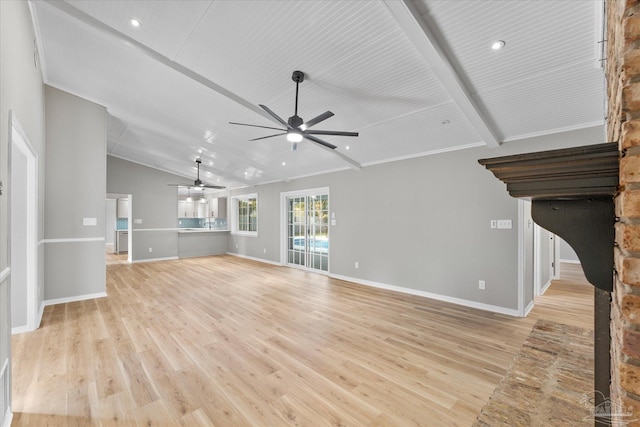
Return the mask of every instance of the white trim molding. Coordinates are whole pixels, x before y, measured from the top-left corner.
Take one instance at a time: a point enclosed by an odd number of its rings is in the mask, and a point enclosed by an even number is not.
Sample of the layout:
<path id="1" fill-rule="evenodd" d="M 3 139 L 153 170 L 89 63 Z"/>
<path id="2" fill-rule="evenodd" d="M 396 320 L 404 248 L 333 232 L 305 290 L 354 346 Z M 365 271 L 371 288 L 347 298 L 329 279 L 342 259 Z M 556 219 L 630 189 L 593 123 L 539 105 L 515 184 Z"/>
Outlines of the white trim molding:
<path id="1" fill-rule="evenodd" d="M 517 317 L 521 317 L 518 310 L 464 299 L 424 291 L 387 284 L 335 274 L 329 274 L 329 277 L 357 284 L 413 295 L 473 308 L 496 313 Z"/>
<path id="2" fill-rule="evenodd" d="M 581 263 L 579 260 L 567 259 L 560 259 L 559 262 L 562 263 L 572 264 L 581 265 Z"/>
<path id="3" fill-rule="evenodd" d="M 225 254 L 237 257 L 254 261 L 256 261 L 277 266 L 282 266 L 284 265 L 278 262 L 264 259 L 250 256 L 236 253 L 228 252 Z"/>
<path id="4" fill-rule="evenodd" d="M 131 263 L 142 263 L 151 262 L 164 261 L 177 260 L 180 258 L 176 256 L 172 256 L 174 257 L 155 258 L 147 259 L 140 259 L 131 261 Z"/>
<path id="5" fill-rule="evenodd" d="M 102 237 L 90 237 L 88 238 L 64 238 L 48 239 L 44 239 L 40 242 L 45 243 L 71 243 L 94 242 L 104 242 L 106 238 Z"/>
<path id="6" fill-rule="evenodd" d="M 13 414 L 11 410 L 11 407 L 9 406 L 6 414 L 5 415 L 4 424 L 3 422 L 3 427 L 11 427 L 13 416 Z"/>
<path id="7" fill-rule="evenodd" d="M 534 308 L 535 304 L 534 300 L 531 300 L 527 306 L 524 310 L 524 316 L 522 317 L 527 317 L 531 310 Z M 549 283 L 550 285 L 550 282 Z"/>
<path id="8" fill-rule="evenodd" d="M 47 300 L 43 301 L 43 305 L 46 306 L 75 302 L 87 300 L 107 297 L 108 296 L 106 292 L 100 292 L 98 293 L 88 294 L 70 297 L 59 298 L 55 299 Z"/>

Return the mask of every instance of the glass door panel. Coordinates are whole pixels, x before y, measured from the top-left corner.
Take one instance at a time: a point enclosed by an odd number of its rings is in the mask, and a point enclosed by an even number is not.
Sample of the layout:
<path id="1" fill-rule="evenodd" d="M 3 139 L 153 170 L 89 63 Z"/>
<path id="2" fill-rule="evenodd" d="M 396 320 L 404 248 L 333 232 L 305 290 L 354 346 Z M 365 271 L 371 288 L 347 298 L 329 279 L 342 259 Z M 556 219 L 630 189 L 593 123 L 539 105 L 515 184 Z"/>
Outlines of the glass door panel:
<path id="1" fill-rule="evenodd" d="M 320 195 L 302 196 L 287 198 L 287 216 L 288 220 L 287 227 L 287 262 L 291 264 L 328 272 L 329 256 L 329 200 L 327 194 Z"/>

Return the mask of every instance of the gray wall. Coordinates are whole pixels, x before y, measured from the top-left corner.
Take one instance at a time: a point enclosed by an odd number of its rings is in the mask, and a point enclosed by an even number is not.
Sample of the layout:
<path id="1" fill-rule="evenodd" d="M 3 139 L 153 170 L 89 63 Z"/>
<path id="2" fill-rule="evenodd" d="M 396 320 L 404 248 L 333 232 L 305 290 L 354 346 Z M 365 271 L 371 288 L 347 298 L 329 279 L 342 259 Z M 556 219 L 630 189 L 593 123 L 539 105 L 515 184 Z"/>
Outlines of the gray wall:
<path id="1" fill-rule="evenodd" d="M 193 184 L 185 178 L 111 156 L 107 156 L 107 193 L 132 194 L 132 217 L 128 220 L 141 219 L 143 223 L 139 224 L 133 223 L 132 244 L 132 261 L 139 261 L 147 259 L 178 257 L 177 208 L 178 199 L 176 187 L 167 186 L 172 183 L 178 183 Z M 153 252 L 148 252 L 151 247 Z"/>
<path id="2" fill-rule="evenodd" d="M 0 198 L 0 273 L 9 267 L 9 209 L 7 193 L 9 182 L 9 139 L 10 129 L 9 112 L 12 111 L 17 118 L 39 157 L 39 201 L 44 199 L 44 95 L 40 66 L 34 63 L 34 55 L 33 42 L 35 37 L 27 2 L 16 2 L 0 1 L 0 179 L 5 186 L 4 194 Z M 0 368 L 10 357 L 10 279 L 0 283 Z M 43 212 L 42 202 L 39 206 L 38 217 L 39 221 L 38 240 L 43 238 L 42 224 Z M 38 285 L 43 296 L 43 268 L 38 269 Z M 39 265 L 42 267 L 44 256 L 41 244 L 38 255 Z"/>
<path id="3" fill-rule="evenodd" d="M 517 310 L 518 239 L 517 231 L 519 223 L 517 201 L 509 196 L 503 184 L 477 163 L 476 159 L 602 142 L 602 128 L 593 128 L 505 144 L 496 149 L 475 148 L 366 167 L 360 171 L 350 170 L 233 191 L 232 195 L 258 192 L 259 215 L 258 237 L 230 236 L 229 252 L 280 262 L 280 192 L 330 186 L 330 211 L 335 212 L 337 223 L 330 231 L 331 247 L 330 270 L 332 274 L 401 287 Z M 490 230 L 490 219 L 513 219 L 513 230 Z M 478 290 L 478 279 L 486 280 L 486 291 Z M 354 268 L 354 261 L 359 261 L 359 269 Z"/>
<path id="4" fill-rule="evenodd" d="M 45 91 L 47 151 L 46 155 L 45 228 L 45 299 L 74 298 L 105 292 L 106 274 L 104 249 L 106 176 L 106 108 L 52 87 L 46 86 Z M 83 226 L 83 218 L 96 218 L 96 225 Z"/>

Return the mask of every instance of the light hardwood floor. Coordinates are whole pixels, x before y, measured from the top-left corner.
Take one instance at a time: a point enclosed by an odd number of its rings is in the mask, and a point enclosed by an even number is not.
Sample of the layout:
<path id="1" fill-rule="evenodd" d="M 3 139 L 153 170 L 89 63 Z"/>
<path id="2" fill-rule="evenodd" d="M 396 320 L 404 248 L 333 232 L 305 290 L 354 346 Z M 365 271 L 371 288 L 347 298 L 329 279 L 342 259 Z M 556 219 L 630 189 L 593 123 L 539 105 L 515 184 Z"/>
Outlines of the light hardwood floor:
<path id="1" fill-rule="evenodd" d="M 486 403 L 538 317 L 591 328 L 593 316 L 592 288 L 578 279 L 556 281 L 526 319 L 513 318 L 418 297 L 374 289 L 299 270 L 265 264 L 228 256 L 140 264 L 110 265 L 107 269 L 107 298 L 46 307 L 41 329 L 13 337 L 13 426 L 82 426 L 86 425 L 169 426 L 470 426 Z"/>

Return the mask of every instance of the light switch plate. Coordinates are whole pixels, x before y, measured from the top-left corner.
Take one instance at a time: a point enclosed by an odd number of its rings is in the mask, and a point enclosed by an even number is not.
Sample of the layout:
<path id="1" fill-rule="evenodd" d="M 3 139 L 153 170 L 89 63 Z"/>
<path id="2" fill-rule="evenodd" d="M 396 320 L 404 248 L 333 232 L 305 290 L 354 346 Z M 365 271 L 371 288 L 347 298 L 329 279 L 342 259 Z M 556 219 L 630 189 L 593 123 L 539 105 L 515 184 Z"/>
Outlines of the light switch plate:
<path id="1" fill-rule="evenodd" d="M 83 226 L 96 226 L 97 224 L 97 219 L 95 218 L 83 218 Z"/>
<path id="2" fill-rule="evenodd" d="M 142 219 L 134 219 L 134 224 L 142 224 Z"/>
<path id="3" fill-rule="evenodd" d="M 502 219 L 504 220 L 497 220 L 497 228 L 500 229 L 512 229 L 512 220 L 506 220 Z"/>

